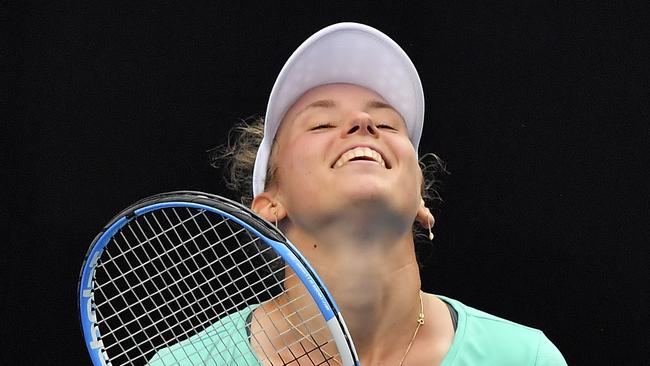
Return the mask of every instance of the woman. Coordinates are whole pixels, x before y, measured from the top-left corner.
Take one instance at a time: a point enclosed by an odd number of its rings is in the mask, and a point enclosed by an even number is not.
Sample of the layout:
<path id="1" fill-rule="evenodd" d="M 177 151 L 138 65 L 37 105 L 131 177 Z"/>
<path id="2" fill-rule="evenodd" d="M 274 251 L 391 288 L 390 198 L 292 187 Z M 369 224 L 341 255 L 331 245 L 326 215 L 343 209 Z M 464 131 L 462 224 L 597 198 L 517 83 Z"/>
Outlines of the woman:
<path id="1" fill-rule="evenodd" d="M 424 116 L 424 101 L 420 81 L 414 66 L 399 46 L 379 31 L 359 24 L 341 23 L 321 30 L 303 43 L 289 59 L 279 75 L 270 97 L 261 142 L 255 140 L 255 132 L 261 132 L 261 126 L 248 126 L 230 154 L 235 182 L 245 179 L 252 164 L 251 147 L 257 148 L 252 177 L 252 209 L 268 221 L 274 222 L 307 258 L 326 283 L 341 309 L 363 365 L 564 365 L 565 361 L 557 349 L 540 331 L 510 322 L 470 308 L 455 300 L 422 292 L 414 245 L 413 224 L 431 230 L 435 221 L 423 198 L 425 180 L 419 165 L 417 152 Z M 261 312 L 280 305 L 267 303 L 249 310 L 249 335 L 264 323 Z M 263 341 L 254 346 L 248 361 L 265 352 L 266 347 Z"/>

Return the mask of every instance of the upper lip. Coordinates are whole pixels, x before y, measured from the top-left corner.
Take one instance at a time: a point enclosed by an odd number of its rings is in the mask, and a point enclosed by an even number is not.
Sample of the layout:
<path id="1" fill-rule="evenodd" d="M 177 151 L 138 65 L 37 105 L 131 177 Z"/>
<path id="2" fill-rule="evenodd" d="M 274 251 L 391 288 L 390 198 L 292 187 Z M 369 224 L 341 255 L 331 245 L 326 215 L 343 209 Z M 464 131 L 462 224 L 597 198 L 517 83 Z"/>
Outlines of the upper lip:
<path id="1" fill-rule="evenodd" d="M 368 144 L 355 144 L 347 147 L 342 150 L 337 156 L 331 164 L 331 168 L 334 168 L 339 159 L 347 152 L 357 148 L 367 148 L 374 151 L 380 155 L 387 169 L 391 169 L 391 163 L 387 160 L 386 156 L 381 149 L 375 146 Z"/>

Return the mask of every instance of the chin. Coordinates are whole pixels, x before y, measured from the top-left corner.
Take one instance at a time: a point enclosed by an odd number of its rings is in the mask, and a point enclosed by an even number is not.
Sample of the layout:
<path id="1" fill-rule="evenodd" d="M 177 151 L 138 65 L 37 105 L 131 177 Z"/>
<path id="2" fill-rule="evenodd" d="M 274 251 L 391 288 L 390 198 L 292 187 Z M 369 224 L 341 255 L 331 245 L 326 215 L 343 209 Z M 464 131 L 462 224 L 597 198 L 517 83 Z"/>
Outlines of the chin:
<path id="1" fill-rule="evenodd" d="M 342 194 L 345 199 L 353 202 L 360 201 L 387 201 L 392 197 L 391 190 L 387 187 L 377 182 L 360 179 L 360 180 L 343 188 Z"/>
<path id="2" fill-rule="evenodd" d="M 397 216 L 401 216 L 403 208 L 395 194 L 387 190 L 372 189 L 367 187 L 364 189 L 358 189 L 346 192 L 341 200 L 344 204 L 345 210 L 351 213 L 356 212 L 369 219 L 375 220 L 379 217 L 391 217 L 393 221 Z"/>

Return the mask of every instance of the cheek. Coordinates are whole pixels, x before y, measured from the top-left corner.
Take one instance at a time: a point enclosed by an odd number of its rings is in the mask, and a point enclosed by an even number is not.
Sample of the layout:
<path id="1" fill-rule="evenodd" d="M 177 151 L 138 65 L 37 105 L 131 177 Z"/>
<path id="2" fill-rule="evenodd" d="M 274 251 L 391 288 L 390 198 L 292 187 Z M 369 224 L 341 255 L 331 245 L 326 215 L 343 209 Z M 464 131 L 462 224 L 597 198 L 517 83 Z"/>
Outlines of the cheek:
<path id="1" fill-rule="evenodd" d="M 319 169 L 325 168 L 323 156 L 323 144 L 313 139 L 296 139 L 283 151 L 278 160 L 278 168 L 280 187 L 283 192 L 287 195 L 302 195 L 307 194 L 322 186 L 323 177 L 318 176 Z"/>
<path id="2" fill-rule="evenodd" d="M 413 192 L 414 198 L 419 202 L 421 195 L 421 188 L 423 183 L 421 170 L 419 164 L 416 154 L 410 142 L 407 146 L 401 146 L 400 153 L 406 163 L 405 168 L 404 187 L 412 187 L 406 192 Z"/>
<path id="3" fill-rule="evenodd" d="M 398 143 L 397 141 L 394 146 L 396 146 L 395 153 L 399 156 L 400 162 L 401 160 L 408 169 L 414 171 L 419 170 L 419 164 L 416 152 L 415 151 L 409 140 L 404 141 L 403 139 L 400 139 Z"/>
<path id="4" fill-rule="evenodd" d="M 294 178 L 302 176 L 309 175 L 315 167 L 317 163 L 317 149 L 314 145 L 300 139 L 297 139 L 286 152 L 287 153 L 284 160 L 284 165 L 286 169 Z"/>

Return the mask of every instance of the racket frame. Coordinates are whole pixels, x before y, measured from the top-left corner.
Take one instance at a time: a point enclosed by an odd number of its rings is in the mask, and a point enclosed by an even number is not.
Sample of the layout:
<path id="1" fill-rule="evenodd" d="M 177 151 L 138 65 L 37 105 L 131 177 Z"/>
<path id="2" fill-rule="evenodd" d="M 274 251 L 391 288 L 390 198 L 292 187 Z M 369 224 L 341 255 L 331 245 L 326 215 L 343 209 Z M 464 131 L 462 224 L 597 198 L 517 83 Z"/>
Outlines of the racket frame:
<path id="1" fill-rule="evenodd" d="M 109 357 L 105 352 L 93 304 L 94 296 L 93 291 L 95 268 L 101 255 L 113 236 L 123 227 L 137 217 L 158 209 L 178 207 L 185 207 L 209 211 L 234 221 L 258 237 L 271 247 L 286 263 L 302 281 L 321 312 L 332 334 L 344 366 L 359 365 L 358 357 L 347 328 L 339 309 L 327 288 L 310 264 L 293 244 L 275 227 L 241 204 L 213 194 L 193 191 L 176 191 L 148 197 L 128 207 L 113 218 L 94 239 L 88 250 L 82 267 L 78 286 L 80 321 L 86 345 L 94 365 L 105 366 L 110 364 Z"/>

